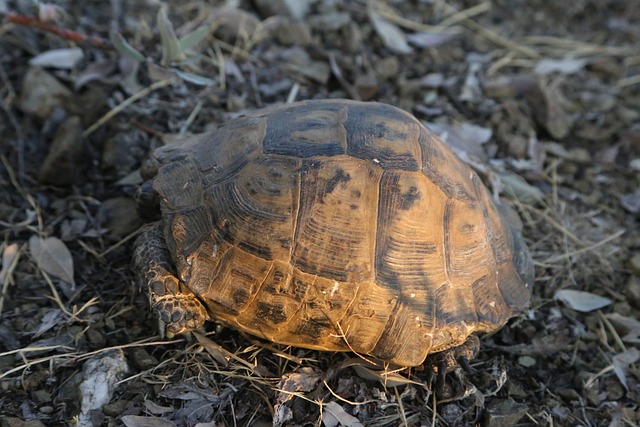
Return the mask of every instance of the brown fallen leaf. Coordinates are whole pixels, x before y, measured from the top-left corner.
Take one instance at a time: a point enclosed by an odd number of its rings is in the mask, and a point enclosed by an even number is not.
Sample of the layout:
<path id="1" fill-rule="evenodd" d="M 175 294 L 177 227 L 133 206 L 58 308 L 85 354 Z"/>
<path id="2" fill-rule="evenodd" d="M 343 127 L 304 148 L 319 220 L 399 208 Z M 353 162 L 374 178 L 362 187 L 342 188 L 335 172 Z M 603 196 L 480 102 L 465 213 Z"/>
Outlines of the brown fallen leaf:
<path id="1" fill-rule="evenodd" d="M 613 368 L 616 375 L 621 383 L 628 392 L 629 388 L 627 382 L 626 375 L 629 365 L 636 363 L 640 358 L 640 351 L 636 348 L 630 348 L 618 354 L 612 358 Z"/>
<path id="2" fill-rule="evenodd" d="M 322 421 L 325 427 L 335 427 L 339 426 L 350 427 L 363 427 L 364 425 L 355 417 L 347 413 L 342 406 L 335 402 L 331 401 L 323 405 L 324 409 Z"/>
<path id="3" fill-rule="evenodd" d="M 573 125 L 572 119 L 563 107 L 562 95 L 557 83 L 548 84 L 538 81 L 537 85 L 533 87 L 529 93 L 527 98 L 534 113 L 534 117 L 539 124 L 548 131 L 551 136 L 556 139 L 562 139 L 568 135 Z"/>
<path id="4" fill-rule="evenodd" d="M 611 313 L 606 315 L 606 318 L 609 319 L 616 329 L 622 336 L 622 341 L 627 343 L 640 344 L 640 321 L 634 318 L 620 315 L 619 313 Z"/>
<path id="5" fill-rule="evenodd" d="M 276 389 L 281 390 L 278 395 L 278 402 L 283 403 L 293 398 L 293 393 L 300 392 L 308 392 L 315 389 L 322 376 L 321 372 L 311 367 L 302 367 L 296 372 L 288 373 L 284 374 L 279 383 Z"/>
<path id="6" fill-rule="evenodd" d="M 74 276 L 73 259 L 69 250 L 65 244 L 59 239 L 55 237 L 42 238 L 35 235 L 29 239 L 29 251 L 40 269 L 74 286 L 75 286 Z"/>
<path id="7" fill-rule="evenodd" d="M 126 427 L 175 427 L 176 424 L 168 420 L 162 418 L 156 417 L 150 417 L 131 415 L 126 415 L 121 418 L 121 420 Z"/>
<path id="8" fill-rule="evenodd" d="M 394 24 L 384 19 L 376 12 L 373 1 L 369 1 L 367 9 L 369 19 L 374 29 L 383 42 L 386 47 L 393 52 L 399 54 L 408 54 L 413 52 L 413 48 L 408 44 L 406 34 L 402 31 Z"/>

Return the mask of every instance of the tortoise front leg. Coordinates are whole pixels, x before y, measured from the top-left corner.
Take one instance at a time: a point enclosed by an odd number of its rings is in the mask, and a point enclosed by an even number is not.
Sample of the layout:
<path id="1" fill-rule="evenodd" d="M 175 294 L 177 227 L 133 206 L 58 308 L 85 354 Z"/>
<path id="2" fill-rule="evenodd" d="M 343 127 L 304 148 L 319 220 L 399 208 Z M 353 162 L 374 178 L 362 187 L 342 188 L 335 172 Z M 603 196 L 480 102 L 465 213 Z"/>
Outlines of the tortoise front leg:
<path id="1" fill-rule="evenodd" d="M 170 338 L 176 334 L 186 333 L 201 328 L 208 317 L 207 311 L 199 299 L 174 274 L 168 249 L 166 245 L 160 223 L 155 223 L 146 227 L 134 244 L 134 253 L 133 266 L 138 286 L 147 292 L 150 305 L 164 325 L 166 335 Z"/>

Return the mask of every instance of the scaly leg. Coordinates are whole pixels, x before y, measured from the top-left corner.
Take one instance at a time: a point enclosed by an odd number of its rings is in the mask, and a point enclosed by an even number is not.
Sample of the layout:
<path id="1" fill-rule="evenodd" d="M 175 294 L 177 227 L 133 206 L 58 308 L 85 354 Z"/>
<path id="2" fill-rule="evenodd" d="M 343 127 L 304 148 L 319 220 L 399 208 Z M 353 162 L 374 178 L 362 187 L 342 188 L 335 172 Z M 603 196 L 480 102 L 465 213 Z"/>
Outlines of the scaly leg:
<path id="1" fill-rule="evenodd" d="M 154 223 L 146 227 L 134 244 L 133 266 L 138 286 L 146 291 L 151 306 L 165 326 L 167 336 L 171 337 L 176 334 L 186 333 L 200 328 L 208 318 L 207 310 L 199 299 L 174 274 L 168 249 L 165 241 L 160 223 Z"/>

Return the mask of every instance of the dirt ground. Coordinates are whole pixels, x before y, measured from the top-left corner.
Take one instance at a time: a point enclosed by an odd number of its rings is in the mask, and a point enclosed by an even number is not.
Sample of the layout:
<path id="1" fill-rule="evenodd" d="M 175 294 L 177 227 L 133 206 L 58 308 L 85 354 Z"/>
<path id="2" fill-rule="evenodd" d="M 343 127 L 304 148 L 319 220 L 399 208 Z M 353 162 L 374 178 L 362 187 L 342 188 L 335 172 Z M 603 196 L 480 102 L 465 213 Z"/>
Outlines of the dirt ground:
<path id="1" fill-rule="evenodd" d="M 0 0 L 0 254 L 0 415 L 2 426 L 76 425 L 177 426 L 394 426 L 537 425 L 560 426 L 634 426 L 640 424 L 640 10 L 636 0 L 576 0 L 568 3 L 539 0 L 452 0 L 166 1 L 108 2 Z M 351 353 L 327 353 L 273 345 L 209 322 L 207 334 L 162 339 L 144 298 L 134 286 L 130 264 L 132 243 L 141 224 L 131 197 L 141 182 L 139 167 L 152 149 L 188 135 L 214 129 L 226 120 L 266 105 L 315 98 L 343 98 L 382 101 L 408 110 L 442 137 L 478 172 L 489 188 L 517 211 L 537 269 L 532 309 L 483 341 L 470 375 L 455 370 L 437 392 L 428 368 L 413 368 L 385 374 L 371 369 Z"/>

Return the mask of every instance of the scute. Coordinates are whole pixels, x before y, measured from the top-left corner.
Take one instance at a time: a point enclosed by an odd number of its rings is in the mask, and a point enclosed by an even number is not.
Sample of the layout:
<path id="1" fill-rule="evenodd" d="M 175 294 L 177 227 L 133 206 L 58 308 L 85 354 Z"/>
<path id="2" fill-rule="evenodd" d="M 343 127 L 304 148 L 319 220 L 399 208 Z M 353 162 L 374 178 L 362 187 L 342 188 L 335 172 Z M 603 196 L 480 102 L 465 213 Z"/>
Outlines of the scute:
<path id="1" fill-rule="evenodd" d="M 411 171 L 420 170 L 422 166 L 421 152 L 418 140 L 414 136 L 420 133 L 420 124 L 413 118 L 399 109 L 382 104 L 373 104 L 371 105 L 353 105 L 349 107 L 348 119 L 344 125 L 346 129 L 348 145 L 348 153 L 359 158 L 372 160 L 385 169 L 398 169 Z"/>

